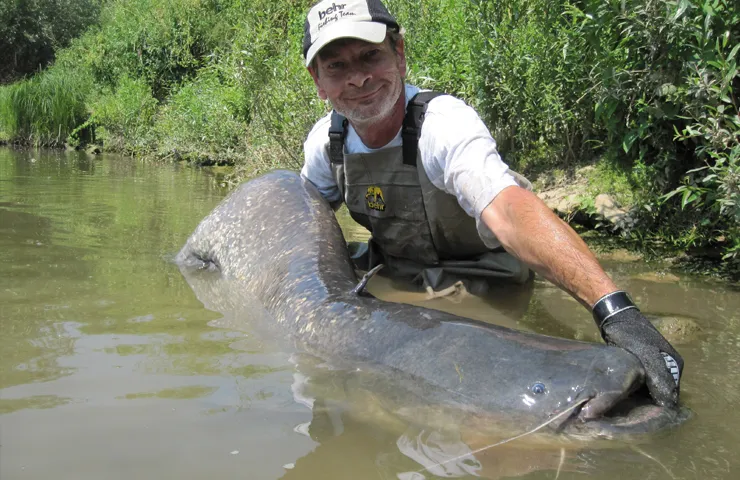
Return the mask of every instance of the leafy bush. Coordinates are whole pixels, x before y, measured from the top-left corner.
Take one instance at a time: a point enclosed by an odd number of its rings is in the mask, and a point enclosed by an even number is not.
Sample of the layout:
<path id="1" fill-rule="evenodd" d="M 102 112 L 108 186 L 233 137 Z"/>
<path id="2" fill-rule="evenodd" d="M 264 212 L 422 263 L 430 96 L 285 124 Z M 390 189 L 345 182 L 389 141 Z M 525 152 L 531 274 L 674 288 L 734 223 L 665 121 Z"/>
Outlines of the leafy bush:
<path id="1" fill-rule="evenodd" d="M 477 11 L 469 0 L 390 0 L 385 3 L 406 31 L 406 50 L 409 82 L 424 88 L 434 89 L 456 95 L 472 103 L 476 102 L 474 57 L 479 43 L 474 26 Z"/>
<path id="2" fill-rule="evenodd" d="M 519 169 L 534 174 L 559 166 L 565 168 L 590 159 L 591 150 L 585 147 L 590 140 L 592 112 L 582 98 L 588 86 L 585 80 L 589 66 L 584 62 L 583 45 L 586 41 L 577 33 L 578 24 L 564 13 L 569 4 L 565 1 L 539 0 L 517 0 L 511 1 L 494 0 L 477 3 L 479 10 L 478 34 L 481 41 L 476 63 L 481 113 L 491 128 L 507 161 Z"/>
<path id="3" fill-rule="evenodd" d="M 150 86 L 143 79 L 134 79 L 124 76 L 120 81 L 116 89 L 97 97 L 91 104 L 92 117 L 89 122 L 96 126 L 96 136 L 112 149 L 134 153 L 146 152 L 151 149 L 151 131 L 158 102 L 153 98 Z"/>
<path id="4" fill-rule="evenodd" d="M 173 94 L 168 103 L 160 109 L 154 127 L 159 151 L 161 155 L 171 155 L 178 158 L 184 155 L 197 162 L 233 163 L 236 159 L 238 149 L 243 149 L 244 136 L 247 126 L 243 108 L 244 101 L 241 90 L 236 84 L 229 85 L 213 73 L 203 72 L 193 81 L 186 84 Z"/>
<path id="5" fill-rule="evenodd" d="M 614 178 L 629 179 L 641 215 L 641 238 L 657 240 L 678 248 L 724 247 L 727 257 L 738 259 L 738 146 L 739 126 L 737 93 L 740 88 L 737 65 L 740 36 L 740 6 L 734 0 L 566 0 L 498 1 L 478 2 L 481 36 L 485 38 L 477 64 L 481 109 L 510 164 L 532 173 L 598 158 L 611 164 Z"/>
<path id="6" fill-rule="evenodd" d="M 740 124 L 737 95 L 740 85 L 737 62 L 740 45 L 740 6 L 734 0 L 608 1 L 587 0 L 572 5 L 568 13 L 579 20 L 579 32 L 588 42 L 585 47 L 587 62 L 590 66 L 588 95 L 594 107 L 596 125 L 603 143 L 620 150 L 623 162 L 642 173 L 639 187 L 643 192 L 643 229 L 656 231 L 661 239 L 667 238 L 678 248 L 724 246 L 728 257 L 737 259 L 738 229 L 740 222 L 737 157 L 740 141 Z"/>
<path id="7" fill-rule="evenodd" d="M 98 85 L 114 88 L 120 77 L 143 78 L 150 86 L 155 97 L 159 100 L 165 99 L 173 88 L 177 88 L 181 82 L 197 73 L 219 42 L 229 40 L 214 38 L 213 31 L 220 31 L 220 11 L 230 2 L 226 0 L 114 0 L 102 11 L 100 28 L 89 32 L 73 46 L 79 62 L 89 71 Z"/>
<path id="8" fill-rule="evenodd" d="M 736 2 L 716 1 L 697 5 L 687 2 L 680 2 L 678 10 L 696 40 L 691 46 L 692 56 L 686 67 L 687 82 L 680 93 L 689 99 L 681 110 L 681 117 L 687 125 L 676 134 L 676 140 L 695 146 L 695 167 L 685 172 L 681 185 L 663 197 L 664 202 L 680 194 L 682 210 L 690 206 L 701 220 L 699 226 L 702 240 L 717 241 L 726 245 L 725 259 L 740 261 L 740 98 L 740 70 L 737 65 L 740 60 L 740 9 Z"/>
<path id="9" fill-rule="evenodd" d="M 312 0 L 304 0 L 293 2 L 275 2 L 268 0 L 253 0 L 249 2 L 249 14 L 241 15 L 231 51 L 227 53 L 220 67 L 237 78 L 243 91 L 250 123 L 246 135 L 247 150 L 237 172 L 235 178 L 278 167 L 299 169 L 303 163 L 302 144 L 313 123 L 327 111 L 327 106 L 318 99 L 313 83 L 303 64 L 302 43 L 305 14 L 312 4 Z"/>

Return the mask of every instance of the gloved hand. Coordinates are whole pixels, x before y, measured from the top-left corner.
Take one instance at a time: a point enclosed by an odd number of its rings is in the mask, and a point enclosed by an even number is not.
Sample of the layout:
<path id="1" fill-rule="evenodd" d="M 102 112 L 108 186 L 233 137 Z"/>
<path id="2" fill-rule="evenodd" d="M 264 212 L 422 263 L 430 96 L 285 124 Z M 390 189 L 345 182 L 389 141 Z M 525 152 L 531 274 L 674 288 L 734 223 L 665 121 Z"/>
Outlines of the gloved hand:
<path id="1" fill-rule="evenodd" d="M 624 292 L 615 292 L 602 298 L 594 305 L 593 314 L 603 338 L 607 344 L 623 348 L 636 356 L 643 364 L 646 374 L 646 383 L 651 395 L 656 403 L 662 406 L 675 407 L 678 402 L 680 377 L 683 372 L 684 363 L 681 356 L 636 307 Z"/>

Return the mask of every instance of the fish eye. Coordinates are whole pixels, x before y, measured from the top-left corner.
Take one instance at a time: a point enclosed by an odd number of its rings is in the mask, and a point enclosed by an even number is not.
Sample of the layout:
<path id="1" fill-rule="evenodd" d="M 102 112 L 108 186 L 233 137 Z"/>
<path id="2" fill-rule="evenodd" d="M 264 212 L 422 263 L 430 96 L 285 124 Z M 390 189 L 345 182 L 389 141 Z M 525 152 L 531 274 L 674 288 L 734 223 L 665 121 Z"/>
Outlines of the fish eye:
<path id="1" fill-rule="evenodd" d="M 533 384 L 531 388 L 532 393 L 539 395 L 543 394 L 546 392 L 546 388 L 544 384 L 540 382 L 536 382 L 538 383 Z"/>

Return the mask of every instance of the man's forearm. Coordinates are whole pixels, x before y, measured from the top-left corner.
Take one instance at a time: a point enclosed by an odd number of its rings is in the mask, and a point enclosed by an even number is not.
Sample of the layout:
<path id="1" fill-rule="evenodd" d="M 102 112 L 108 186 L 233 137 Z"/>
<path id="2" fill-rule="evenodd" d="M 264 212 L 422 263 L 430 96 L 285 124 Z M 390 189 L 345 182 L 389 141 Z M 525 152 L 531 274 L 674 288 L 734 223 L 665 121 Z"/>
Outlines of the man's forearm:
<path id="1" fill-rule="evenodd" d="M 506 250 L 528 265 L 537 272 L 572 295 L 588 309 L 603 296 L 616 290 L 616 286 L 601 267 L 593 254 L 574 230 L 559 218 L 532 192 L 518 187 L 508 187 L 499 193 L 496 197 L 482 212 L 481 219 L 493 232 Z"/>

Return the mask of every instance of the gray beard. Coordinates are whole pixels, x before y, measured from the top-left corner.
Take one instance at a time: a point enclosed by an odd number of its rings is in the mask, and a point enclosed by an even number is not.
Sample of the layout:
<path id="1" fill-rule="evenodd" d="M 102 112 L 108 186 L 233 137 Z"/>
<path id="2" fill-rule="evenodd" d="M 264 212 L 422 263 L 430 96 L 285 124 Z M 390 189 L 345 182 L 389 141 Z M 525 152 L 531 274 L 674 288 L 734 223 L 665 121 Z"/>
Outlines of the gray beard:
<path id="1" fill-rule="evenodd" d="M 348 121 L 354 125 L 370 125 L 389 117 L 393 112 L 393 108 L 404 90 L 405 86 L 402 77 L 400 80 L 400 87 L 398 95 L 389 95 L 382 100 L 379 105 L 373 105 L 372 115 L 367 115 L 367 108 L 362 108 L 347 110 L 338 107 L 332 104 L 335 111 L 348 119 Z"/>

